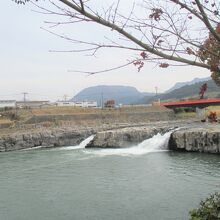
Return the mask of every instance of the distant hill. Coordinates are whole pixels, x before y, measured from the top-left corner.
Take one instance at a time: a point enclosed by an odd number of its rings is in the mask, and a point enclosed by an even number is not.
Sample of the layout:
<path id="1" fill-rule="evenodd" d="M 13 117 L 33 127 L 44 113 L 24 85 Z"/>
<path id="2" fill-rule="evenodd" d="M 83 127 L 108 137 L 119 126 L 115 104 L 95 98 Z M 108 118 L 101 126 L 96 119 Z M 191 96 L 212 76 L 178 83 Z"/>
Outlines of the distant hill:
<path id="1" fill-rule="evenodd" d="M 207 78 L 194 78 L 193 80 L 185 82 L 177 82 L 175 85 L 165 92 L 166 93 L 168 93 L 176 89 L 178 89 L 182 87 L 187 85 L 191 85 L 197 83 L 207 81 L 211 79 L 210 77 L 205 77 Z"/>
<path id="2" fill-rule="evenodd" d="M 98 105 L 101 105 L 102 96 L 105 103 L 106 100 L 114 99 L 116 102 L 116 104 L 132 104 L 138 100 L 142 99 L 140 98 L 151 96 L 155 94 L 153 93 L 143 93 L 139 92 L 136 88 L 129 86 L 114 86 L 116 85 L 110 86 L 105 85 L 101 85 L 99 86 L 89 87 L 85 89 L 84 89 L 72 98 L 71 101 L 77 101 L 90 100 L 97 101 Z"/>
<path id="3" fill-rule="evenodd" d="M 202 84 L 206 82 L 208 85 L 208 87 L 207 92 L 206 92 L 204 97 L 207 98 L 211 98 L 220 97 L 220 87 L 219 87 L 215 84 L 213 80 L 207 80 L 209 81 L 205 81 L 197 83 L 190 85 L 186 85 L 178 89 L 172 90 L 171 92 L 158 95 L 159 96 L 150 97 L 146 96 L 148 97 L 141 98 L 138 102 L 138 104 L 148 103 L 152 103 L 154 101 L 159 99 L 162 101 L 178 100 L 191 99 L 195 99 L 199 98 L 199 90 Z"/>

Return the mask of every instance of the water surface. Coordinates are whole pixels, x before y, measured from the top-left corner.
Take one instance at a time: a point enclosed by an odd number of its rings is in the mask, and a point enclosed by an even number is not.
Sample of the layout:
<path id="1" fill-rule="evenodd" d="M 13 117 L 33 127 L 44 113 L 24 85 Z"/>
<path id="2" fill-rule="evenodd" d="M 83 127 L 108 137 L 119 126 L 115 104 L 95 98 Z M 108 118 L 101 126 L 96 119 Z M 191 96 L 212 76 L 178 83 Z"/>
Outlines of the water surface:
<path id="1" fill-rule="evenodd" d="M 83 149 L 83 146 L 66 148 L 46 149 L 41 149 L 4 153 L 0 153 L 0 220 L 7 220 L 112 220 L 116 219 L 125 220 L 132 220 L 136 219 L 141 220 L 183 220 L 188 219 L 188 212 L 192 207 L 197 207 L 201 199 L 208 196 L 208 194 L 219 190 L 220 186 L 220 157 L 216 155 L 193 153 L 182 153 L 166 151 L 160 151 L 156 149 L 146 150 L 146 145 L 157 143 L 159 146 L 158 140 L 161 136 L 152 141 L 136 147 L 137 151 L 133 149 L 117 150 L 118 149 L 102 150 Z"/>

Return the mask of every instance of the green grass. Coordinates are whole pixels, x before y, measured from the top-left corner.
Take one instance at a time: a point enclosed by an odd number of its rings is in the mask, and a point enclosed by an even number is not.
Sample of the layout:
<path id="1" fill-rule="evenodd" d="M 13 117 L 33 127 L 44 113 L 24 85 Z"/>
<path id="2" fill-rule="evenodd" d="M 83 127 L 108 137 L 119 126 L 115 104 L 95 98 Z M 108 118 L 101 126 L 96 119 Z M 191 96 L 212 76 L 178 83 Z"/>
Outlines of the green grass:
<path id="1" fill-rule="evenodd" d="M 194 112 L 187 112 L 183 111 L 183 112 L 176 113 L 177 120 L 178 119 L 184 119 L 195 118 L 196 117 L 196 113 Z"/>

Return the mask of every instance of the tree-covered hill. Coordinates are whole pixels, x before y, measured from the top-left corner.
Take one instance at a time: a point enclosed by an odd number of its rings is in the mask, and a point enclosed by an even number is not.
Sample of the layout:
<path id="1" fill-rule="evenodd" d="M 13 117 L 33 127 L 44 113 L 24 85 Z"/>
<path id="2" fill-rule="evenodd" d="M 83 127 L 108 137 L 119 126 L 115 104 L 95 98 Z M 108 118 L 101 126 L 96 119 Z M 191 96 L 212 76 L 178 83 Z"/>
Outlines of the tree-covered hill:
<path id="1" fill-rule="evenodd" d="M 157 96 L 149 97 L 145 97 L 139 100 L 137 103 L 150 103 L 154 101 L 159 99 L 162 101 L 175 100 L 194 99 L 198 99 L 199 97 L 199 91 L 202 84 L 206 82 L 208 84 L 208 88 L 206 93 L 205 94 L 204 98 L 213 98 L 220 97 L 220 87 L 215 84 L 213 80 L 209 80 L 207 81 L 196 83 L 192 85 L 186 85 L 178 89 L 172 90 L 171 92 L 163 94 L 161 94 Z"/>

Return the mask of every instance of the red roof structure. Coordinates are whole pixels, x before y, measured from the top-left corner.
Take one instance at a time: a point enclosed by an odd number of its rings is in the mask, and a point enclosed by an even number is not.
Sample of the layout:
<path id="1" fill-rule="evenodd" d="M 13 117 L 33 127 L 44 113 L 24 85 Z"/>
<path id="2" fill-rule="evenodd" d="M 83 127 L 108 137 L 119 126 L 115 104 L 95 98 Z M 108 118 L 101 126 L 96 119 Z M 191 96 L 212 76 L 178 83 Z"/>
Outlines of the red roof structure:
<path id="1" fill-rule="evenodd" d="M 220 105 L 220 99 L 200 99 L 196 100 L 191 100 L 183 101 L 171 102 L 161 103 L 161 106 L 164 106 L 168 108 L 172 108 L 185 107 L 195 107 L 204 108 L 209 106 L 213 106 Z"/>

